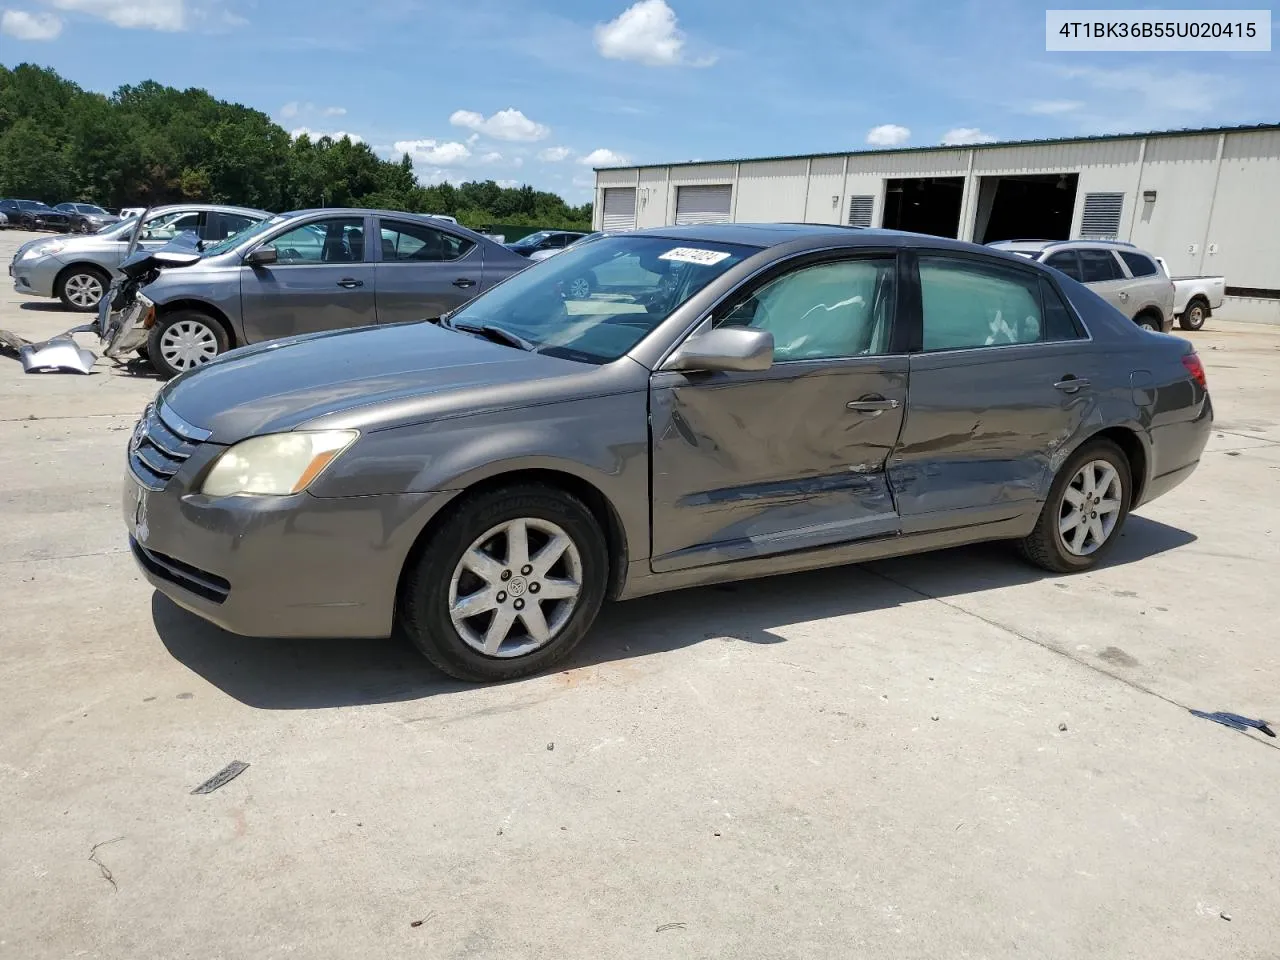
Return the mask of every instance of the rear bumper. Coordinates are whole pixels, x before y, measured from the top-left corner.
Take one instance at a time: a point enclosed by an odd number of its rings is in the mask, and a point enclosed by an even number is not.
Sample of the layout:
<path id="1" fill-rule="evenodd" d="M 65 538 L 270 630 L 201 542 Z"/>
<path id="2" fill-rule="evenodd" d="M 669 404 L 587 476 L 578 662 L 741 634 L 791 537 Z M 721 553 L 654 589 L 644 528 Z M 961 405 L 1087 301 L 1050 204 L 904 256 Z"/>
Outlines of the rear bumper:
<path id="1" fill-rule="evenodd" d="M 1211 435 L 1213 422 L 1212 400 L 1206 392 L 1200 414 L 1193 419 L 1154 427 L 1151 433 L 1152 439 L 1153 475 L 1143 492 L 1141 503 L 1146 503 L 1169 492 L 1190 477 L 1198 465 L 1204 449 Z"/>

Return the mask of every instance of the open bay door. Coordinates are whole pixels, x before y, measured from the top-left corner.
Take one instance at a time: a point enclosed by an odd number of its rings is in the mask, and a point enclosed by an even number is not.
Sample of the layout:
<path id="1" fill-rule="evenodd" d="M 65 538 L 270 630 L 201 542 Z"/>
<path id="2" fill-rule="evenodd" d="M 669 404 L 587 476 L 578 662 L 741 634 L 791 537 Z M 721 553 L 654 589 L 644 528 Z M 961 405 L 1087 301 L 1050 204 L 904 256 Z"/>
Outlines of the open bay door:
<path id="1" fill-rule="evenodd" d="M 679 187 L 677 192 L 675 224 L 680 225 L 687 225 L 730 222 L 731 214 L 732 184 L 693 186 Z"/>
<path id="2" fill-rule="evenodd" d="M 636 226 L 636 190 L 633 186 L 623 188 L 604 188 L 602 230 L 607 233 L 633 230 Z"/>

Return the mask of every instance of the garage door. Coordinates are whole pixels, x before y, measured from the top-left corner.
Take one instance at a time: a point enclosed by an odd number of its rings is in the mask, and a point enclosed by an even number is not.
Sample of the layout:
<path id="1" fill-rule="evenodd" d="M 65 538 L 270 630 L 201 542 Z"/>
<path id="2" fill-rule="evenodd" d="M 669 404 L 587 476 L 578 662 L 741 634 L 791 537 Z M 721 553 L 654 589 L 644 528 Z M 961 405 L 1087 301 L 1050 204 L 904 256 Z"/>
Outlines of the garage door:
<path id="1" fill-rule="evenodd" d="M 606 232 L 614 232 L 636 229 L 636 191 L 634 187 L 625 188 L 604 188 L 604 205 L 602 229 Z"/>
<path id="2" fill-rule="evenodd" d="M 677 225 L 691 224 L 724 223 L 730 221 L 732 190 L 732 185 L 727 184 L 708 186 L 691 186 L 678 188 L 675 221 Z"/>

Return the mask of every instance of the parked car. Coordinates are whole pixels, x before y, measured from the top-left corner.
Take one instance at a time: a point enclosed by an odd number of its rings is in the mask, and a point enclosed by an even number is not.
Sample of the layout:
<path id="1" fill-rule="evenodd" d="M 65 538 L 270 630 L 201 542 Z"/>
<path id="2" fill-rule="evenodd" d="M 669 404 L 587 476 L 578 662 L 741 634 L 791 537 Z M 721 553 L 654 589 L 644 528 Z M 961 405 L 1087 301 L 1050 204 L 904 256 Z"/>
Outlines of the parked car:
<path id="1" fill-rule="evenodd" d="M 68 231 L 70 224 L 70 218 L 66 213 L 54 210 L 44 203 L 39 201 L 14 199 L 0 199 L 0 212 L 5 213 L 13 227 L 26 230 L 51 230 L 63 232 Z"/>
<path id="2" fill-rule="evenodd" d="M 1087 285 L 1141 327 L 1165 333 L 1172 328 L 1174 313 L 1174 286 L 1152 255 L 1127 242 L 1095 240 L 1046 241 L 1042 240 L 1013 240 L 992 243 L 988 246 L 1030 258 L 1060 270 L 1071 278 Z"/>
<path id="3" fill-rule="evenodd" d="M 435 219 L 443 220 L 455 224 L 459 223 L 456 218 L 448 215 L 436 214 L 426 214 L 426 215 Z"/>
<path id="4" fill-rule="evenodd" d="M 11 226 L 6 212 L 0 211 L 0 230 L 7 229 Z"/>
<path id="5" fill-rule="evenodd" d="M 244 348 L 173 380 L 147 409 L 131 437 L 123 505 L 132 553 L 149 582 L 177 603 L 235 633 L 264 636 L 385 637 L 396 621 L 439 669 L 466 680 L 505 680 L 550 667 L 585 637 L 603 601 L 997 539 L 1015 540 L 1030 561 L 1060 574 L 1090 569 L 1115 545 L 1130 510 L 1168 492 L 1195 471 L 1214 419 L 1202 365 L 1190 343 L 1143 333 L 1089 288 L 1036 263 L 966 243 L 921 235 L 809 225 L 720 224 L 636 231 L 591 242 L 513 277 L 438 321 L 313 335 Z M 585 271 L 611 276 L 629 292 L 567 296 L 566 280 Z"/>
<path id="6" fill-rule="evenodd" d="M 530 257 L 536 253 L 547 252 L 559 252 L 586 234 L 576 231 L 540 231 L 521 238 L 511 243 L 507 244 L 507 248 L 525 257 Z"/>
<path id="7" fill-rule="evenodd" d="M 148 208 L 140 207 L 125 207 L 118 210 L 118 215 L 122 220 L 140 216 L 147 212 Z"/>
<path id="8" fill-rule="evenodd" d="M 107 226 L 121 222 L 121 218 L 96 205 L 85 203 L 74 203 L 69 202 L 58 204 L 53 210 L 68 214 L 70 220 L 69 231 L 84 234 L 95 233 Z"/>
<path id="9" fill-rule="evenodd" d="M 264 211 L 239 207 L 196 204 L 184 204 L 156 208 L 146 213 L 144 219 L 131 218 L 94 235 L 53 240 L 43 239 L 28 242 L 18 249 L 9 267 L 16 291 L 28 295 L 61 299 L 68 310 L 95 311 L 128 250 L 137 226 L 138 242 L 144 249 L 157 249 L 183 232 L 190 231 L 205 242 L 215 242 L 245 230 L 272 215 Z"/>
<path id="10" fill-rule="evenodd" d="M 1225 276 L 1194 276 L 1172 277 L 1164 258 L 1156 257 L 1157 262 L 1165 273 L 1171 277 L 1175 292 L 1173 311 L 1181 329 L 1194 331 L 1201 329 L 1214 310 L 1221 307 L 1225 297 Z"/>
<path id="11" fill-rule="evenodd" d="M 170 250 L 165 257 L 141 255 L 123 265 L 127 280 L 100 313 L 108 356 L 117 357 L 142 347 L 160 374 L 170 377 L 207 363 L 233 347 L 311 332 L 434 318 L 450 312 L 490 286 L 529 266 L 525 259 L 463 227 L 426 216 L 387 211 L 328 208 L 281 215 L 201 252 Z"/>
<path id="12" fill-rule="evenodd" d="M 594 233 L 585 234 L 572 241 L 565 247 L 561 248 L 555 247 L 536 250 L 529 255 L 528 259 L 535 261 L 543 260 L 562 252 L 566 249 L 571 249 L 580 244 L 598 239 L 606 234 L 602 232 L 592 232 Z"/>

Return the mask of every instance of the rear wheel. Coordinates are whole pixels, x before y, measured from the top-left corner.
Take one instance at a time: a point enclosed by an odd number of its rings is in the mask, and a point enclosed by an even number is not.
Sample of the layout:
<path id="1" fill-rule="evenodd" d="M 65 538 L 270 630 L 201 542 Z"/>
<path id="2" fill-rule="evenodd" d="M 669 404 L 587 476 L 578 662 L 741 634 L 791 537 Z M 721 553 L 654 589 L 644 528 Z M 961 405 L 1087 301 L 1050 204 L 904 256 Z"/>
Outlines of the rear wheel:
<path id="1" fill-rule="evenodd" d="M 455 678 L 475 682 L 513 679 L 540 671 L 562 659 L 579 643 L 595 619 L 605 595 L 609 562 L 604 538 L 589 509 L 573 495 L 542 485 L 522 485 L 480 494 L 461 503 L 432 537 L 407 574 L 400 600 L 399 621 L 416 646 L 438 669 Z"/>
<path id="2" fill-rule="evenodd" d="M 109 278 L 106 273 L 97 268 L 85 266 L 78 266 L 66 271 L 57 281 L 56 294 L 67 309 L 79 312 L 90 312 L 96 310 L 109 285 Z"/>
<path id="3" fill-rule="evenodd" d="M 209 362 L 228 350 L 228 337 L 221 324 L 207 315 L 193 310 L 179 310 L 162 316 L 153 326 L 147 341 L 146 352 L 153 366 L 163 376 L 168 379 Z"/>
<path id="4" fill-rule="evenodd" d="M 1136 317 L 1134 321 L 1140 328 L 1154 332 L 1161 332 L 1161 326 L 1158 319 L 1154 314 L 1148 313 L 1143 313 Z"/>
<path id="5" fill-rule="evenodd" d="M 1118 539 L 1131 504 L 1132 478 L 1128 461 L 1122 450 L 1108 439 L 1088 441 L 1060 468 L 1033 533 L 1019 543 L 1020 550 L 1027 559 L 1049 571 L 1061 573 L 1079 572 L 1094 567 Z"/>
<path id="6" fill-rule="evenodd" d="M 1179 318 L 1179 325 L 1184 330 L 1196 331 L 1202 328 L 1208 316 L 1208 303 L 1201 298 L 1195 298 L 1188 303 L 1186 308 Z"/>

